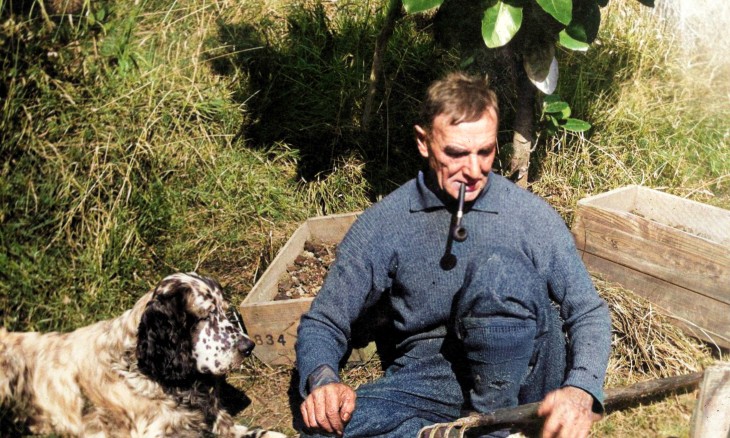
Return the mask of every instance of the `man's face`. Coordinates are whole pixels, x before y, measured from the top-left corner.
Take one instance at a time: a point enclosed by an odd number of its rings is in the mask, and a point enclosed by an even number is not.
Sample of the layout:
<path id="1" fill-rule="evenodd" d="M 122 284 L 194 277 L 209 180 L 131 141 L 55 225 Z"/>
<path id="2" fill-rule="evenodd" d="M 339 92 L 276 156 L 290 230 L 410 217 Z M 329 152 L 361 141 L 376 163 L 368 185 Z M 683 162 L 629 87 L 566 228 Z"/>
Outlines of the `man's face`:
<path id="1" fill-rule="evenodd" d="M 460 183 L 465 183 L 466 187 L 465 201 L 469 202 L 474 200 L 485 186 L 496 154 L 498 123 L 496 110 L 489 108 L 478 121 L 470 122 L 465 122 L 455 125 L 449 124 L 450 118 L 443 115 L 436 116 L 429 133 L 419 125 L 415 127 L 419 152 L 423 157 L 427 158 L 430 166 L 435 172 L 440 188 L 456 200 L 458 196 Z"/>

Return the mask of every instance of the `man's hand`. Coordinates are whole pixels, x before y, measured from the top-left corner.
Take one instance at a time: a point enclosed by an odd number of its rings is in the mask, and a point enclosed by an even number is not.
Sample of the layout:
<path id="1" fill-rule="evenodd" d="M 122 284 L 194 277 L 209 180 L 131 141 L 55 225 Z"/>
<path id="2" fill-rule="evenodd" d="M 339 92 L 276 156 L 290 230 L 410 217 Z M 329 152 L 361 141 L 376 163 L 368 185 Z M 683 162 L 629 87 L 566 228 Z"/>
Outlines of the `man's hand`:
<path id="1" fill-rule="evenodd" d="M 593 423 L 601 419 L 601 415 L 592 412 L 593 398 L 589 393 L 579 388 L 567 386 L 549 393 L 542 402 L 538 410 L 538 415 L 546 418 L 542 432 L 542 438 L 584 438 L 588 436 Z"/>
<path id="2" fill-rule="evenodd" d="M 315 389 L 310 393 L 300 407 L 302 416 L 306 426 L 311 429 L 317 429 L 342 436 L 345 426 L 349 421 L 355 408 L 356 402 L 356 394 L 350 387 L 342 383 L 330 383 Z"/>

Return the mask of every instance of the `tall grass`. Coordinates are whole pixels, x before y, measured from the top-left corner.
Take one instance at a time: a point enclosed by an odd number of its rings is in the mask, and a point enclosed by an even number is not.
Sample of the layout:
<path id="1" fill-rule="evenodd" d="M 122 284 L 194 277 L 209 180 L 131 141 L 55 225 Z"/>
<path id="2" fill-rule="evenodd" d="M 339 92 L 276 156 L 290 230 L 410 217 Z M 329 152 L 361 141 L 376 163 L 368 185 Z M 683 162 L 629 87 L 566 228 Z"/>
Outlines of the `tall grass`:
<path id="1" fill-rule="evenodd" d="M 67 329 L 120 312 L 165 274 L 175 270 L 225 271 L 228 264 L 252 265 L 267 257 L 261 250 L 271 238 L 274 221 L 305 218 L 307 208 L 290 195 L 298 188 L 292 168 L 297 154 L 284 146 L 273 145 L 261 150 L 248 150 L 236 136 L 245 116 L 241 107 L 231 99 L 231 84 L 210 72 L 202 54 L 205 39 L 213 32 L 215 4 L 193 1 L 168 4 L 121 2 L 110 5 L 93 3 L 87 15 L 53 18 L 50 26 L 35 9 L 19 11 L 4 3 L 2 13 L 2 116 L 1 251 L 0 307 L 3 326 L 13 329 Z"/>
<path id="2" fill-rule="evenodd" d="M 536 192 L 556 200 L 568 217 L 575 203 L 582 196 L 629 184 L 642 184 L 726 208 L 730 207 L 730 161 L 728 127 L 730 104 L 727 82 L 719 81 L 715 72 L 727 69 L 728 62 L 713 56 L 714 63 L 699 64 L 687 69 L 690 59 L 678 34 L 672 31 L 677 28 L 676 22 L 634 2 L 611 2 L 603 12 L 602 28 L 598 40 L 586 54 L 560 52 L 561 74 L 559 92 L 570 101 L 574 111 L 592 123 L 595 128 L 586 136 L 567 136 L 545 139 L 546 158 L 540 163 L 540 176 L 534 186 Z"/>

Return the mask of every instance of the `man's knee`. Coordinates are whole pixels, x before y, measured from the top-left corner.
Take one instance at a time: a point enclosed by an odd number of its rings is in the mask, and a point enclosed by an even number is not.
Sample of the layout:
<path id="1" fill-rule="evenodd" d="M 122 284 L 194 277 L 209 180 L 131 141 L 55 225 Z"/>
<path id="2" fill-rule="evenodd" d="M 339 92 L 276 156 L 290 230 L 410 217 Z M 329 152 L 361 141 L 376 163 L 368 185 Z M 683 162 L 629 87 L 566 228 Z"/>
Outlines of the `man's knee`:
<path id="1" fill-rule="evenodd" d="M 518 405 L 519 391 L 528 373 L 533 351 L 536 326 L 535 320 L 506 317 L 466 317 L 459 320 L 458 328 L 465 358 L 469 368 L 471 378 L 469 396 L 473 408 L 483 413 L 494 409 Z"/>

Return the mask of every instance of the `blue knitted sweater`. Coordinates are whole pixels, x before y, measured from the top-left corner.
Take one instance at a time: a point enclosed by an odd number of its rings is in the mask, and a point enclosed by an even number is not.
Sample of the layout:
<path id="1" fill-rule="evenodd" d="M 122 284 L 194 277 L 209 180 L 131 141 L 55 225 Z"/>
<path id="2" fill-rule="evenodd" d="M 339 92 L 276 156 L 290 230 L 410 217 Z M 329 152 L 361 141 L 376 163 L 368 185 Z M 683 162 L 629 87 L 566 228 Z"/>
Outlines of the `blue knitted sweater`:
<path id="1" fill-rule="evenodd" d="M 428 187 L 423 172 L 362 213 L 338 247 L 336 260 L 331 267 L 323 286 L 308 312 L 302 316 L 296 345 L 297 365 L 301 378 L 300 391 L 306 395 L 306 377 L 324 364 L 336 371 L 352 340 L 352 323 L 368 308 L 384 297 L 389 307 L 393 340 L 401 344 L 428 333 L 444 333 L 438 329 L 448 324 L 453 297 L 464 283 L 468 264 L 486 260 L 495 245 L 507 247 L 528 257 L 546 285 L 545 291 L 551 300 L 559 305 L 569 338 L 569 367 L 564 384 L 585 389 L 600 403 L 611 342 L 609 314 L 605 302 L 597 295 L 589 275 L 577 253 L 572 236 L 561 217 L 543 200 L 494 173 L 489 174 L 487 186 L 469 208 L 462 221 L 470 236 L 463 242 L 453 242 L 452 252 L 459 260 L 452 270 L 444 270 L 438 264 L 445 251 L 453 209 Z"/>

